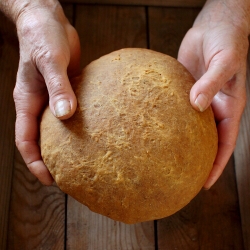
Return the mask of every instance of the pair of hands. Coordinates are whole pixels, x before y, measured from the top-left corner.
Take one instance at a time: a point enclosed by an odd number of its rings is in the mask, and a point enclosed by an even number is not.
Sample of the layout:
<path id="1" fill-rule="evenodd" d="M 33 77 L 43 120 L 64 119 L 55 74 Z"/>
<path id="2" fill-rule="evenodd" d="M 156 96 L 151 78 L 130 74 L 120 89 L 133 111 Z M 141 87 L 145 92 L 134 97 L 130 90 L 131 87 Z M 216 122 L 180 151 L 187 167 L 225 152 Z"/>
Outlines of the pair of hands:
<path id="1" fill-rule="evenodd" d="M 48 185 L 53 184 L 53 179 L 42 160 L 38 144 L 39 136 L 39 117 L 48 100 L 52 112 L 60 119 L 66 119 L 73 115 L 77 105 L 75 96 L 70 85 L 70 78 L 79 73 L 80 57 L 80 46 L 79 39 L 75 30 L 69 23 L 65 17 L 61 7 L 58 2 L 49 8 L 45 6 L 26 7 L 19 15 L 16 22 L 20 46 L 20 60 L 14 96 L 17 114 L 16 125 L 16 144 L 23 158 L 29 169 L 43 184 Z M 202 112 L 211 104 L 213 108 L 217 124 L 219 139 L 218 153 L 214 163 L 214 166 L 204 187 L 208 189 L 214 184 L 221 174 L 234 149 L 238 132 L 239 124 L 246 100 L 245 82 L 246 66 L 246 59 L 248 48 L 248 28 L 246 18 L 241 20 L 241 15 L 237 16 L 237 12 L 232 18 L 225 5 L 209 0 L 184 38 L 179 51 L 178 59 L 193 75 L 197 81 L 190 92 L 190 101 L 194 108 Z"/>

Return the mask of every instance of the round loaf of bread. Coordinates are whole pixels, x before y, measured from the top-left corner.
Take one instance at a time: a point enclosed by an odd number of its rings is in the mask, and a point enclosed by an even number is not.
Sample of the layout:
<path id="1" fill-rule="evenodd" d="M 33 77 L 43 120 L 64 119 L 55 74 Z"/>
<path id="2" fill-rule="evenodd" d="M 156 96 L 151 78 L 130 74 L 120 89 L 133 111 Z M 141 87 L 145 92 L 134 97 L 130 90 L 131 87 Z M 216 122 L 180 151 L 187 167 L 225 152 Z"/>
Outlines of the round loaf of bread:
<path id="1" fill-rule="evenodd" d="M 192 108 L 189 99 L 190 90 L 195 81 L 189 72 L 175 59 L 161 53 L 145 49 L 132 49 L 128 48 L 113 52 L 94 61 L 83 69 L 81 77 L 76 78 L 72 84 L 78 100 L 78 107 L 72 118 L 62 121 L 54 117 L 48 107 L 43 114 L 41 125 L 41 153 L 44 161 L 60 189 L 88 207 L 93 211 L 116 220 L 131 224 L 166 217 L 178 211 L 193 199 L 203 186 L 212 168 L 217 151 L 218 142 L 216 125 L 211 107 L 201 113 Z"/>

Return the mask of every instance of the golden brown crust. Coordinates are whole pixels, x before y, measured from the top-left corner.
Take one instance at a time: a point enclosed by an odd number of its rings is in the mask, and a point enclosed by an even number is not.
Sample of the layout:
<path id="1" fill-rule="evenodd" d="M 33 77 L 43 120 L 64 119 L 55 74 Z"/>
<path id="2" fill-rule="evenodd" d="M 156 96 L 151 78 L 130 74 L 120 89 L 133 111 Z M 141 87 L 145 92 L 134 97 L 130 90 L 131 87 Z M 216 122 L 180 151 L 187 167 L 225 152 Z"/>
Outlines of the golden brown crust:
<path id="1" fill-rule="evenodd" d="M 143 49 L 122 49 L 102 57 L 88 65 L 83 71 L 81 77 L 75 80 L 74 86 L 78 101 L 78 107 L 74 116 L 68 120 L 62 121 L 55 118 L 47 108 L 44 113 L 41 125 L 41 148 L 44 161 L 58 185 L 62 190 L 89 207 L 93 211 L 126 223 L 134 223 L 166 217 L 174 213 L 186 205 L 200 190 L 204 184 L 212 167 L 217 151 L 217 132 L 213 114 L 211 108 L 202 113 L 195 111 L 189 101 L 189 92 L 195 80 L 181 64 L 171 57 L 154 51 Z"/>

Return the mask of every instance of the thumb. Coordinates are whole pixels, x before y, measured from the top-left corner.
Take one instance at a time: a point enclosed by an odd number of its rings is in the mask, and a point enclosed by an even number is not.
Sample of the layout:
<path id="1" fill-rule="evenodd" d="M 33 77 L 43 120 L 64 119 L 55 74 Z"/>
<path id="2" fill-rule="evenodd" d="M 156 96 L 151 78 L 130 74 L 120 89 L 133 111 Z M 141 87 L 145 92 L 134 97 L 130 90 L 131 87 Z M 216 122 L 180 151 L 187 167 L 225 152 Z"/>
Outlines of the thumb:
<path id="1" fill-rule="evenodd" d="M 73 115 L 76 109 L 77 105 L 77 100 L 69 80 L 67 73 L 67 65 L 65 65 L 57 59 L 57 63 L 51 63 L 45 67 L 42 68 L 42 74 L 46 83 L 49 94 L 49 105 L 52 112 L 56 117 L 62 120 L 67 119 Z"/>
<path id="2" fill-rule="evenodd" d="M 211 103 L 215 95 L 222 89 L 223 85 L 229 81 L 234 75 L 235 71 L 230 64 L 221 62 L 220 63 L 216 62 L 217 63 L 211 62 L 207 71 L 193 86 L 190 92 L 190 101 L 193 107 L 201 112 L 202 112 L 208 108 L 208 107 Z"/>

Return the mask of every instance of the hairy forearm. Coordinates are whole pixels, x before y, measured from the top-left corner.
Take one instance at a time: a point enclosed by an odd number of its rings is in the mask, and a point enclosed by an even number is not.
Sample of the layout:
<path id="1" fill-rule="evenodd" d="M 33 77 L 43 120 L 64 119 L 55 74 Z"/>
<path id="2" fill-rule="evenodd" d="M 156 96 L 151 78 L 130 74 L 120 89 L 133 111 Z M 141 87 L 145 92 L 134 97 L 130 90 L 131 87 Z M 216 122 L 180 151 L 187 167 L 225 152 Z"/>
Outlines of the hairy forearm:
<path id="1" fill-rule="evenodd" d="M 0 10 L 9 18 L 15 23 L 16 23 L 18 18 L 21 14 L 27 10 L 34 8 L 49 8 L 53 7 L 58 4 L 58 1 L 56 0 L 0 0 Z"/>
<path id="2" fill-rule="evenodd" d="M 249 34 L 250 34 L 250 1 L 248 0 L 207 0 L 206 3 L 203 8 L 194 25 L 197 23 L 201 24 L 203 22 L 209 23 L 212 25 L 218 25 L 218 23 L 223 22 L 229 22 L 233 24 L 236 28 L 240 29 Z"/>

